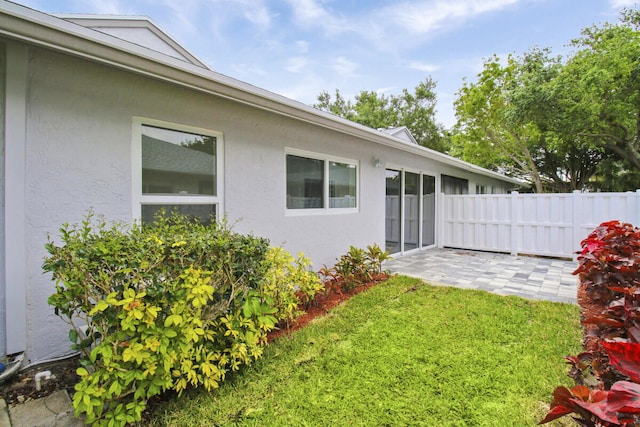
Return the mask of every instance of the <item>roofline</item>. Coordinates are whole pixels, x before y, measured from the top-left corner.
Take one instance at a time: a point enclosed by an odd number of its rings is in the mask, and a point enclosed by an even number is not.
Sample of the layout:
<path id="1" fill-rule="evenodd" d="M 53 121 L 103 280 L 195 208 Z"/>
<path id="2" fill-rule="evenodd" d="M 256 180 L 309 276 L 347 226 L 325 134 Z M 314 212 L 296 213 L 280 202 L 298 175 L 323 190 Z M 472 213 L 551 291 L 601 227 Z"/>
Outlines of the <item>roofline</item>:
<path id="1" fill-rule="evenodd" d="M 89 14 L 51 14 L 51 16 L 91 29 L 108 20 L 114 27 L 123 28 L 128 28 L 132 27 L 139 28 L 146 28 L 190 61 L 195 64 L 205 68 L 209 68 L 207 65 L 160 28 L 151 18 L 141 15 L 111 15 Z M 86 25 L 77 23 L 73 20 L 79 20 L 86 21 Z"/>
<path id="2" fill-rule="evenodd" d="M 152 50 L 98 31 L 92 30 L 36 10 L 4 0 L 0 0 L 0 35 L 30 44 L 79 57 L 157 79 L 285 116 L 417 155 L 438 160 L 446 164 L 519 185 L 524 182 L 421 146 L 409 143 L 392 136 L 319 110 L 305 104 L 213 71 Z"/>

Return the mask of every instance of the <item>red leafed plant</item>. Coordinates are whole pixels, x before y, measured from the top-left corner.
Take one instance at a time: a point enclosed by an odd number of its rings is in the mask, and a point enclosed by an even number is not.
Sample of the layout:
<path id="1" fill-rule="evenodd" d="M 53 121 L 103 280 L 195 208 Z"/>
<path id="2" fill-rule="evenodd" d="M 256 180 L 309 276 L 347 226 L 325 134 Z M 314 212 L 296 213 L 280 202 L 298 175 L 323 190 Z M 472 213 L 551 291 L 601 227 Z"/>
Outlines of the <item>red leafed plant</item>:
<path id="1" fill-rule="evenodd" d="M 602 345 L 609 355 L 609 363 L 616 369 L 629 377 L 630 381 L 625 380 L 617 381 L 608 391 L 597 389 L 591 389 L 583 385 L 577 385 L 569 389 L 565 387 L 558 387 L 554 392 L 550 411 L 540 424 L 546 423 L 568 414 L 575 413 L 574 420 L 584 427 L 609 426 L 636 426 L 639 420 L 640 408 L 640 364 L 640 343 L 612 342 L 602 341 Z"/>
<path id="2" fill-rule="evenodd" d="M 567 414 L 575 414 L 574 420 L 583 427 L 612 426 L 640 426 L 640 229 L 617 221 L 604 222 L 581 242 L 582 250 L 578 258 L 580 267 L 573 273 L 579 275 L 578 302 L 582 310 L 583 342 L 585 351 L 579 355 L 565 358 L 572 367 L 568 375 L 576 381 L 576 386 L 570 389 L 559 387 L 555 390 L 550 412 L 540 424 L 544 424 Z"/>

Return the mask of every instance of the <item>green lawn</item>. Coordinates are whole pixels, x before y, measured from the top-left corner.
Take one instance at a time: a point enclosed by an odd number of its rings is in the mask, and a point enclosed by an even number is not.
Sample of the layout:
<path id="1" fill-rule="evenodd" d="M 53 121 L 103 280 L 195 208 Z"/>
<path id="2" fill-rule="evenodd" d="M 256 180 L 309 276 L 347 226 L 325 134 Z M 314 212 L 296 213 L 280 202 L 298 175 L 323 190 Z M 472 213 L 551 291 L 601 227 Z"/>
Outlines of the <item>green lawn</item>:
<path id="1" fill-rule="evenodd" d="M 431 286 L 415 279 L 399 276 L 355 297 L 291 337 L 281 338 L 266 349 L 264 359 L 231 377 L 216 392 L 190 391 L 155 411 L 153 425 L 162 426 L 509 426 L 535 426 L 544 416 L 556 385 L 571 385 L 562 356 L 579 352 L 581 339 L 578 306 L 526 300 L 516 297 L 503 297 L 483 292 Z"/>

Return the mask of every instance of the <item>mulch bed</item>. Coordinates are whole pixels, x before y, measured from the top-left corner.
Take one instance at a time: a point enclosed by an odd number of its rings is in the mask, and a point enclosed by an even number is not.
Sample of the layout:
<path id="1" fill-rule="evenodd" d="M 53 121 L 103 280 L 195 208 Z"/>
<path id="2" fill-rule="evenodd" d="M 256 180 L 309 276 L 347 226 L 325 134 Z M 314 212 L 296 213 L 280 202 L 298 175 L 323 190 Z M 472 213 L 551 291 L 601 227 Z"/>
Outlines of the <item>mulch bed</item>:
<path id="1" fill-rule="evenodd" d="M 385 275 L 376 280 L 360 286 L 345 291 L 338 286 L 330 286 L 327 291 L 317 296 L 313 302 L 306 306 L 298 307 L 305 313 L 298 317 L 290 325 L 283 325 L 272 331 L 267 335 L 270 342 L 284 335 L 288 335 L 304 327 L 315 318 L 321 316 L 326 315 L 330 310 L 353 296 L 366 290 L 389 277 Z"/>

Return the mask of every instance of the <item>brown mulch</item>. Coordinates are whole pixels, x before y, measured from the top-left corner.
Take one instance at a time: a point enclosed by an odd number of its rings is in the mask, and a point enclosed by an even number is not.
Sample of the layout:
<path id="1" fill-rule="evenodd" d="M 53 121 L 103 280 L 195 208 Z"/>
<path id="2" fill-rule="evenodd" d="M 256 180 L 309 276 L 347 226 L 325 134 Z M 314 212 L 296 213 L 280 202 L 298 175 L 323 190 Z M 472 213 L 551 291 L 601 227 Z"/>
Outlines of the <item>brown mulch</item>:
<path id="1" fill-rule="evenodd" d="M 27 401 L 45 397 L 58 390 L 66 389 L 71 397 L 74 391 L 74 385 L 80 380 L 75 371 L 79 366 L 79 357 L 75 356 L 64 360 L 42 364 L 29 368 L 18 373 L 0 385 L 0 398 L 4 399 L 10 407 Z M 300 308 L 304 313 L 293 322 L 272 331 L 267 337 L 270 342 L 282 336 L 288 336 L 305 326 L 316 317 L 326 315 L 330 310 L 351 297 L 366 290 L 388 278 L 385 274 L 373 281 L 364 285 L 345 291 L 339 286 L 329 286 L 327 291 L 317 296 L 313 302 Z M 41 390 L 36 390 L 35 375 L 40 372 L 49 370 L 53 377 L 49 380 L 41 380 Z M 156 400 L 160 402 L 164 400 L 162 396 L 158 396 L 149 403 L 148 410 L 153 407 Z"/>
<path id="2" fill-rule="evenodd" d="M 382 275 L 375 280 L 363 285 L 355 287 L 349 290 L 344 290 L 339 286 L 330 286 L 324 293 L 317 295 L 314 301 L 309 304 L 298 308 L 305 313 L 295 319 L 291 324 L 282 326 L 272 331 L 267 335 L 270 342 L 282 336 L 290 334 L 302 328 L 315 318 L 321 316 L 326 315 L 330 310 L 351 297 L 368 289 L 382 281 L 387 279 L 388 275 Z"/>

